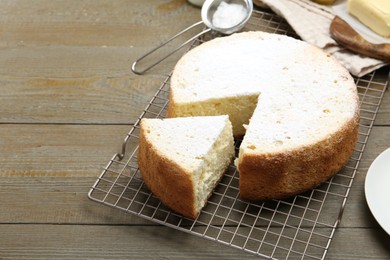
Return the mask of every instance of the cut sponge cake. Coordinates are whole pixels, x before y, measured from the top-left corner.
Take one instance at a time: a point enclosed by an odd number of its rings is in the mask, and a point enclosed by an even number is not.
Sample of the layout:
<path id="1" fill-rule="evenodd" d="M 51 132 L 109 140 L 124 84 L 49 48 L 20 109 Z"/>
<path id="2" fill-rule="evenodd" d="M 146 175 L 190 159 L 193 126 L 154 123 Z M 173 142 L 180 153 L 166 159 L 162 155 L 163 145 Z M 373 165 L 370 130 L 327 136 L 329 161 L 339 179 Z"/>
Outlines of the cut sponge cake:
<path id="1" fill-rule="evenodd" d="M 190 218 L 195 218 L 204 206 L 208 198 L 230 164 L 234 156 L 234 143 L 231 124 L 227 115 L 222 116 L 189 117 L 165 119 L 142 119 L 140 123 L 140 134 L 138 160 L 140 170 L 145 183 L 154 194 L 166 205 L 175 211 Z"/>
<path id="2" fill-rule="evenodd" d="M 239 136 L 245 134 L 236 163 L 240 176 L 240 198 L 254 200 L 277 199 L 297 194 L 319 185 L 337 172 L 347 162 L 353 151 L 357 140 L 359 115 L 359 101 L 355 84 L 348 71 L 331 56 L 319 49 L 302 41 L 287 36 L 258 32 L 243 32 L 209 41 L 193 49 L 184 55 L 175 66 L 171 79 L 170 97 L 167 117 L 228 114 L 233 126 L 234 135 Z"/>

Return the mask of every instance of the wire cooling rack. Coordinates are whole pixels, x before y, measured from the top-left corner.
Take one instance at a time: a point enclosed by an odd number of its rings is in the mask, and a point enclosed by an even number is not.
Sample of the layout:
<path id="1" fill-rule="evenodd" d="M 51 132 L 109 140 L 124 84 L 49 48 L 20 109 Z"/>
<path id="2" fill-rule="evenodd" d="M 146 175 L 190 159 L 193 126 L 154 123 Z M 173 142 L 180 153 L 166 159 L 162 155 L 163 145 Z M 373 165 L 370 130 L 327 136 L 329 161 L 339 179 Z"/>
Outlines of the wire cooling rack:
<path id="1" fill-rule="evenodd" d="M 122 148 L 122 152 L 114 155 L 94 184 L 88 194 L 90 199 L 161 224 L 261 256 L 274 259 L 286 259 L 291 257 L 305 259 L 321 259 L 325 258 L 335 231 L 340 221 L 343 210 L 378 110 L 388 83 L 388 69 L 382 69 L 361 78 L 355 78 L 361 102 L 361 114 L 358 143 L 349 161 L 338 174 L 317 188 L 293 197 L 283 200 L 272 200 L 259 203 L 250 203 L 239 199 L 238 178 L 238 172 L 232 164 L 210 198 L 206 206 L 196 220 L 188 219 L 172 211 L 166 207 L 148 190 L 143 181 L 137 165 L 137 156 L 139 129 L 139 122 L 141 118 L 161 118 L 165 116 L 168 101 L 170 82 L 170 75 L 163 81 L 158 90 L 139 118 L 125 138 Z M 271 13 L 255 11 L 251 19 L 244 30 L 258 30 L 297 37 L 285 20 Z M 193 47 L 216 36 L 211 33 L 203 36 L 195 41 Z M 238 150 L 240 140 L 236 140 L 236 146 Z"/>

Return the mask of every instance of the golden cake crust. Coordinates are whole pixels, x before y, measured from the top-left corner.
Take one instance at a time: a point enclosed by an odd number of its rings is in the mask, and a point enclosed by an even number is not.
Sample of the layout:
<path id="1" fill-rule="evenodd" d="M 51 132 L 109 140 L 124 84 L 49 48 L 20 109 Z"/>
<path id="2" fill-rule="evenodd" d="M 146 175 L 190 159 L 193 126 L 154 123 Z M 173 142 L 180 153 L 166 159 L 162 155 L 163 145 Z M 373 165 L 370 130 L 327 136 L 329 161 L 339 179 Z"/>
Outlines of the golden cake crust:
<path id="1" fill-rule="evenodd" d="M 355 147 L 358 136 L 358 126 L 359 114 L 356 113 L 355 118 L 341 129 L 337 132 L 333 134 L 327 139 L 299 149 L 272 154 L 243 154 L 240 162 L 238 166 L 240 182 L 240 197 L 244 199 L 255 200 L 281 199 L 301 193 L 314 188 L 327 180 L 338 172 L 349 159 Z"/>
<path id="2" fill-rule="evenodd" d="M 142 127 L 142 120 L 141 122 L 141 129 L 139 139 L 138 164 L 141 171 L 144 182 L 163 203 L 175 211 L 180 213 L 185 216 L 191 218 L 195 218 L 197 215 L 194 204 L 195 198 L 193 181 L 191 175 L 174 162 L 166 158 L 150 143 L 146 137 L 145 128 Z"/>

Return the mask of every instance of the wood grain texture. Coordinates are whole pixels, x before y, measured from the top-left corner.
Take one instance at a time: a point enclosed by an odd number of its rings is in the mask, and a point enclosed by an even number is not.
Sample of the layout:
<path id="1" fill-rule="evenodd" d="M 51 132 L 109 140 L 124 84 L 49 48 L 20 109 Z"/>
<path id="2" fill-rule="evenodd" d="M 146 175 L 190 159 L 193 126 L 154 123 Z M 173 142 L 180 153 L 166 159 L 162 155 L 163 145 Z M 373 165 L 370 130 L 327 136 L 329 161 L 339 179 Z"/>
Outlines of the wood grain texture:
<path id="1" fill-rule="evenodd" d="M 212 242 L 206 239 L 197 237 L 162 226 L 137 226 L 121 225 L 117 226 L 107 225 L 90 226 L 86 225 L 7 225 L 2 225 L 2 233 L 10 239 L 0 238 L 0 250 L 5 258 L 39 258 L 44 257 L 54 259 L 141 259 L 254 259 L 263 259 L 236 249 Z M 327 259 L 388 259 L 389 250 L 387 246 L 390 241 L 388 236 L 379 230 L 352 228 L 350 229 L 340 229 L 336 234 L 335 241 L 340 242 L 332 244 Z M 355 244 L 365 244 L 366 248 L 357 248 Z M 376 238 L 368 241 L 367 237 Z M 276 254 L 275 258 L 281 256 Z M 382 245 L 378 248 L 378 243 Z M 289 259 L 299 259 L 295 257 Z"/>
<path id="2" fill-rule="evenodd" d="M 342 19 L 340 17 L 336 16 L 332 21 L 329 29 L 331 36 L 335 39 L 337 43 L 346 48 L 357 53 L 370 57 L 385 60 L 390 60 L 390 44 L 374 44 L 366 40 L 359 34 L 347 23 Z"/>
<path id="3" fill-rule="evenodd" d="M 239 250 L 169 228 L 160 226 L 136 216 L 90 201 L 87 197 L 87 192 L 112 156 L 120 150 L 124 138 L 175 63 L 179 53 L 142 76 L 134 75 L 130 70 L 131 63 L 142 54 L 184 28 L 200 19 L 200 10 L 183 0 L 155 0 L 151 1 L 133 0 L 82 0 L 59 1 L 43 0 L 5 0 L 0 3 L 0 259 L 40 258 L 45 259 L 238 259 L 260 259 Z M 350 194 L 341 224 L 337 230 L 328 255 L 328 259 L 386 259 L 390 257 L 388 236 L 381 230 L 368 209 L 364 195 L 364 180 L 368 168 L 377 155 L 390 146 L 390 95 L 387 89 Z M 173 47 L 169 46 L 156 56 L 162 56 Z"/>
<path id="4" fill-rule="evenodd" d="M 139 77 L 133 78 L 126 76 L 110 77 L 112 76 L 95 76 L 82 78 L 77 77 L 65 78 L 57 77 L 37 78 L 29 77 L 23 78 L 1 77 L 0 84 L 3 92 L 0 96 L 0 121 L 3 123 L 30 123 L 73 124 L 129 124 L 134 123 L 146 106 L 161 84 L 163 77 Z"/>

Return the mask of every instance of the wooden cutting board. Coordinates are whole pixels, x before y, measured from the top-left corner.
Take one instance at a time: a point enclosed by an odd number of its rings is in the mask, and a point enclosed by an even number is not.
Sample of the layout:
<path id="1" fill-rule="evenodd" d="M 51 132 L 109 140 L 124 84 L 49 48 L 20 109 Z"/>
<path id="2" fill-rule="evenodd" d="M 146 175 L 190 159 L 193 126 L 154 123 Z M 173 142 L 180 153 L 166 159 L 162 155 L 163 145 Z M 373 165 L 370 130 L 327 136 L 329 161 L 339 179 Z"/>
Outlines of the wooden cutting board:
<path id="1" fill-rule="evenodd" d="M 359 34 L 347 23 L 342 19 L 340 17 L 336 16 L 333 20 L 330 26 L 330 32 L 331 36 L 335 39 L 337 43 L 352 51 L 366 56 L 383 60 L 390 60 L 390 44 L 374 44 L 366 40 Z"/>

